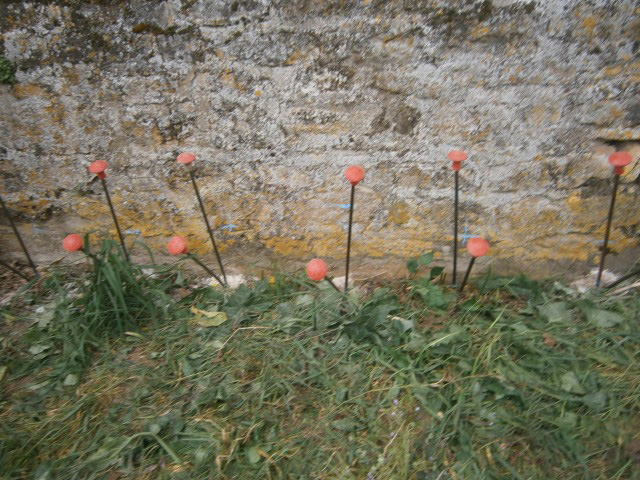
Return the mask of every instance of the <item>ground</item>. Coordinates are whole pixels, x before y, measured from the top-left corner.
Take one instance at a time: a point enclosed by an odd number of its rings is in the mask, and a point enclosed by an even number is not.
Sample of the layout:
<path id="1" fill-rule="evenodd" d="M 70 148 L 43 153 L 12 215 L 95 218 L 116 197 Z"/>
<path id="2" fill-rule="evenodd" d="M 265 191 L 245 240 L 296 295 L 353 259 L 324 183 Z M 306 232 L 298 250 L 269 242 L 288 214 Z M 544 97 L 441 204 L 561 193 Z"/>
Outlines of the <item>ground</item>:
<path id="1" fill-rule="evenodd" d="M 639 297 L 636 290 L 578 292 L 556 281 L 535 282 L 524 277 L 480 276 L 460 295 L 444 285 L 439 268 L 430 268 L 430 254 L 412 261 L 406 279 L 386 284 L 361 284 L 346 297 L 323 283 L 315 284 L 296 274 L 271 274 L 234 289 L 199 287 L 174 266 L 156 266 L 154 276 L 125 263 L 108 241 L 86 264 L 48 270 L 39 281 L 22 285 L 2 307 L 0 321 L 0 469 L 5 479 L 378 479 L 460 479 L 639 478 L 640 446 Z"/>

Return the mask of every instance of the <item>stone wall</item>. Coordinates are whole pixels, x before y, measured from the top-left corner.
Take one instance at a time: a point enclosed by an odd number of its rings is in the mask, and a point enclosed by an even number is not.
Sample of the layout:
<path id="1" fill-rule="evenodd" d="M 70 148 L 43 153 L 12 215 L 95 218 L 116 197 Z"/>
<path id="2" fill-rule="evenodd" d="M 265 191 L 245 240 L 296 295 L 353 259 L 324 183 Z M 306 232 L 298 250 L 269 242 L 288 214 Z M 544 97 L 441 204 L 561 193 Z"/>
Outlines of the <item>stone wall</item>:
<path id="1" fill-rule="evenodd" d="M 356 272 L 391 273 L 410 256 L 434 249 L 442 261 L 450 258 L 453 179 L 446 153 L 456 147 L 470 152 L 461 174 L 461 233 L 486 236 L 492 243 L 492 262 L 501 271 L 573 273 L 593 267 L 603 233 L 611 186 L 607 156 L 618 148 L 632 151 L 634 162 L 623 177 L 612 236 L 611 267 L 625 265 L 637 256 L 640 233 L 640 146 L 640 10 L 635 1 L 385 1 L 257 0 L 85 1 L 0 2 L 0 55 L 16 65 L 15 83 L 0 85 L 0 188 L 40 263 L 61 257 L 59 242 L 66 233 L 113 228 L 99 185 L 86 170 L 96 158 L 109 161 L 108 182 L 129 241 L 138 232 L 158 252 L 172 233 L 189 236 L 194 251 L 209 252 L 209 245 L 186 172 L 174 160 L 183 150 L 196 152 L 201 187 L 227 259 L 237 269 L 270 265 L 275 259 L 301 261 L 317 254 L 339 262 L 344 252 L 349 189 L 342 170 L 351 163 L 363 164 L 368 173 L 356 196 L 354 249 Z M 5 219 L 0 227 L 3 256 L 19 255 Z"/>

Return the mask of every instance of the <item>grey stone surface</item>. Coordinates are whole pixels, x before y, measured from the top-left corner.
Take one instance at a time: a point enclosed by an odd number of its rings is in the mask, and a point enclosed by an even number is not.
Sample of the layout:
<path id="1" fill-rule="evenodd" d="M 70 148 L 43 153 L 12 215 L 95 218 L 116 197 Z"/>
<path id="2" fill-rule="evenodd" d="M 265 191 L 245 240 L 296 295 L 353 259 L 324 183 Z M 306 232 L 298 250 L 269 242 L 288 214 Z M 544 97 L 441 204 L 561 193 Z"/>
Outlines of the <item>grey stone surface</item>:
<path id="1" fill-rule="evenodd" d="M 341 173 L 349 163 L 362 163 L 368 173 L 356 195 L 356 268 L 373 270 L 430 249 L 450 258 L 452 175 L 446 153 L 457 147 L 470 153 L 461 173 L 462 224 L 470 234 L 486 236 L 492 244 L 492 261 L 505 270 L 541 271 L 549 266 L 586 269 L 593 263 L 604 227 L 611 171 L 605 159 L 614 149 L 631 149 L 635 161 L 623 178 L 612 248 L 632 256 L 640 234 L 638 150 L 640 70 L 640 15 L 635 1 L 326 1 L 173 1 L 5 2 L 0 5 L 0 55 L 16 64 L 16 84 L 0 86 L 0 171 L 3 193 L 41 260 L 51 259 L 63 234 L 111 226 L 100 190 L 85 168 L 96 158 L 109 161 L 108 180 L 125 229 L 136 230 L 157 250 L 172 233 L 188 235 L 196 251 L 209 251 L 187 176 L 174 159 L 183 150 L 197 153 L 201 187 L 228 258 L 241 269 L 250 264 L 248 251 L 261 263 L 278 256 L 300 260 L 319 254 L 338 260 L 343 254 L 348 186 Z M 18 251 L 4 223 L 0 240 L 7 255 Z"/>

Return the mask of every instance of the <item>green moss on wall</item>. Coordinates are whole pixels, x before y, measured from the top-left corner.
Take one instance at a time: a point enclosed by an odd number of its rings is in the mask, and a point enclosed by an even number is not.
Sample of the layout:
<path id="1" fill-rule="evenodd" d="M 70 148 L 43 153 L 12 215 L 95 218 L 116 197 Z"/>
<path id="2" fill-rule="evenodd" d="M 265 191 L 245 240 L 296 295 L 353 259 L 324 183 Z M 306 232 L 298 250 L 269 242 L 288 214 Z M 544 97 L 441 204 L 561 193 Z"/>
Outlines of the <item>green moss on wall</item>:
<path id="1" fill-rule="evenodd" d="M 7 59 L 3 57 L 0 57 L 0 84 L 12 84 L 16 82 L 15 75 L 15 67 L 12 62 Z"/>

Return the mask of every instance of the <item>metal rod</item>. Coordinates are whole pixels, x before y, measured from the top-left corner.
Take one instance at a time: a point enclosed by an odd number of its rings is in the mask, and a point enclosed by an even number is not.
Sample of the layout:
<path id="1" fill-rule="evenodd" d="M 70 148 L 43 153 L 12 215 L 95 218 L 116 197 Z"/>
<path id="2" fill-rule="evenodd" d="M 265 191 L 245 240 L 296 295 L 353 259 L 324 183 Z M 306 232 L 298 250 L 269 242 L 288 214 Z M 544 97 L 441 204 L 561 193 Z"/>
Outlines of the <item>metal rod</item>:
<path id="1" fill-rule="evenodd" d="M 112 216 L 119 238 L 125 257 L 129 262 L 130 260 L 129 255 L 126 248 L 123 236 L 121 232 L 120 228 L 115 212 L 113 205 L 111 201 L 106 182 L 104 178 L 100 178 L 105 194 L 107 202 L 109 206 Z"/>
<path id="2" fill-rule="evenodd" d="M 471 257 L 469 264 L 462 282 L 460 285 L 458 292 L 461 293 L 468 279 L 474 263 L 476 257 Z"/>
<path id="3" fill-rule="evenodd" d="M 343 295 L 343 292 L 333 283 L 333 279 L 329 277 L 325 277 L 325 280 L 341 295 Z M 344 300 L 344 296 L 341 301 L 339 313 L 342 315 L 346 314 L 346 311 L 342 302 Z M 314 327 L 315 329 L 316 321 L 316 317 L 314 314 Z"/>
<path id="4" fill-rule="evenodd" d="M 355 189 L 355 185 L 352 184 L 350 200 L 350 209 L 349 216 L 348 233 L 347 246 L 346 265 L 345 282 L 344 291 L 346 292 L 348 287 L 349 275 L 350 253 L 351 246 L 352 226 L 353 215 L 354 203 Z"/>
<path id="5" fill-rule="evenodd" d="M 191 254 L 187 254 L 187 256 L 200 266 L 209 274 L 215 278 L 221 285 L 226 286 L 226 283 L 221 280 L 212 270 L 203 263 L 196 257 Z"/>
<path id="6" fill-rule="evenodd" d="M 22 278 L 27 281 L 31 280 L 19 271 L 13 267 L 3 261 L 0 260 L 0 265 L 4 266 L 6 268 Z"/>
<path id="7" fill-rule="evenodd" d="M 189 167 L 189 172 L 190 176 L 198 202 L 199 206 L 205 222 L 206 227 L 208 232 L 213 246 L 217 261 L 222 273 L 222 275 L 226 283 L 227 279 L 226 275 L 216 243 L 208 219 L 199 191 L 193 172 Z"/>
<path id="8" fill-rule="evenodd" d="M 605 288 L 609 289 L 614 287 L 627 280 L 637 275 L 640 275 L 640 269 L 637 269 L 622 277 L 613 282 L 605 287 Z"/>
<path id="9" fill-rule="evenodd" d="M 455 170 L 454 173 L 455 182 L 454 205 L 454 227 L 453 250 L 453 262 L 452 283 L 455 287 L 456 282 L 457 272 L 458 229 L 458 208 L 459 200 L 458 196 L 459 184 L 459 179 L 458 170 Z"/>
<path id="10" fill-rule="evenodd" d="M 605 262 L 605 258 L 608 252 L 608 244 L 609 238 L 615 203 L 619 180 L 619 175 L 614 173 L 614 182 L 611 200 L 606 227 L 605 234 L 604 242 L 602 248 L 602 252 L 599 265 L 598 273 L 596 281 L 596 287 L 600 286 L 600 284 Z"/>
<path id="11" fill-rule="evenodd" d="M 342 294 L 342 291 L 334 284 L 332 279 L 328 277 L 325 277 L 325 279 L 338 293 Z"/>
<path id="12" fill-rule="evenodd" d="M 30 266 L 34 272 L 35 276 L 39 277 L 40 275 L 36 268 L 36 267 L 30 256 L 28 251 L 16 226 L 1 196 L 0 197 L 0 203 L 5 215 L 9 221 L 11 227 L 27 259 Z"/>

